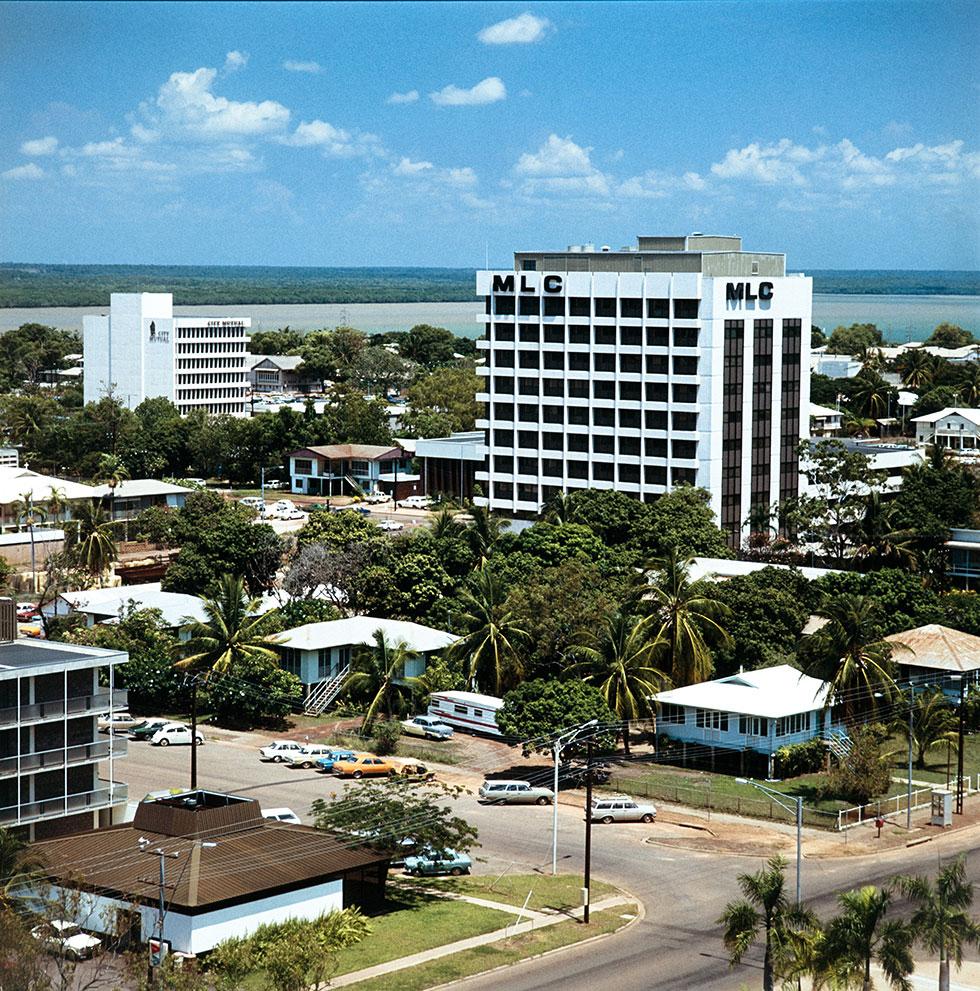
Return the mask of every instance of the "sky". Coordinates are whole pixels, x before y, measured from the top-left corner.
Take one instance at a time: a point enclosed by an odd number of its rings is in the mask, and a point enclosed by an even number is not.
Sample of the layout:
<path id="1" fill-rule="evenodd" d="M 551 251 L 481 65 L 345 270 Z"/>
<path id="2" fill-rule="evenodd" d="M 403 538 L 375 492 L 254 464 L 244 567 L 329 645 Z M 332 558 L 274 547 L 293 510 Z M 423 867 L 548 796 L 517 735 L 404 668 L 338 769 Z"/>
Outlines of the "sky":
<path id="1" fill-rule="evenodd" d="M 789 268 L 980 269 L 980 1 L 533 3 L 0 3 L 0 262 L 337 266 L 507 266 L 514 250 L 561 249 L 576 242 L 628 246 L 639 234 L 736 233 L 749 249 L 787 252 Z"/>

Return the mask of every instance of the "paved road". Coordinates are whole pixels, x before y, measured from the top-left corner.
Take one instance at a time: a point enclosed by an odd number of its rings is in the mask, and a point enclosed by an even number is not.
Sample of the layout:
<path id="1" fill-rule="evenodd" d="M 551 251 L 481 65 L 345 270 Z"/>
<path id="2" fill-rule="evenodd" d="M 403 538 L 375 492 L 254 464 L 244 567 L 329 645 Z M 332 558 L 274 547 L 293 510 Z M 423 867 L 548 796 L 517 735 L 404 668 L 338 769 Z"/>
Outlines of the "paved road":
<path id="1" fill-rule="evenodd" d="M 617 937 L 513 969 L 503 983 L 499 974 L 467 983 L 469 988 L 515 991 L 593 991 L 610 986 L 620 991 L 690 991 L 733 991 L 745 983 L 755 985 L 762 954 L 753 953 L 740 970 L 730 971 L 715 923 L 727 902 L 738 895 L 736 874 L 759 869 L 762 861 L 753 857 L 709 855 L 651 843 L 662 824 L 598 826 L 593 831 L 593 873 L 627 889 L 644 901 L 646 918 Z M 292 807 L 305 821 L 311 800 L 358 785 L 257 760 L 258 739 L 244 736 L 235 741 L 211 741 L 199 751 L 199 783 L 202 787 L 254 796 L 266 807 Z M 834 911 L 836 893 L 864 883 L 878 883 L 901 871 L 933 871 L 939 851 L 945 857 L 967 850 L 969 877 L 980 882 L 978 835 L 963 832 L 909 850 L 849 859 L 808 859 L 804 861 L 804 897 L 825 917 Z M 551 868 L 551 807 L 482 808 L 471 795 L 458 800 L 459 811 L 480 829 L 479 873 Z M 188 748 L 165 749 L 131 742 L 128 757 L 116 764 L 116 778 L 130 783 L 130 798 L 140 798 L 146 791 L 188 783 Z M 559 804 L 559 852 L 561 870 L 581 869 L 584 833 L 581 810 Z"/>

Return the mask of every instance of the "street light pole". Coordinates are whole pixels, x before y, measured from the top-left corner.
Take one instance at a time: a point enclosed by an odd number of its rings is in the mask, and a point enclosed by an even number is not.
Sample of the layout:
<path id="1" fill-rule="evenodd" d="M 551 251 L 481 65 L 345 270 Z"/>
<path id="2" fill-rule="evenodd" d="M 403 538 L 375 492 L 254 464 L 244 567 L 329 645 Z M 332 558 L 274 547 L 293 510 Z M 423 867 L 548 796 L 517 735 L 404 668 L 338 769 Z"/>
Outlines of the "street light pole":
<path id="1" fill-rule="evenodd" d="M 554 774 L 553 781 L 554 786 L 552 803 L 553 809 L 552 875 L 557 875 L 557 847 L 558 815 L 557 811 L 559 784 L 559 765 L 563 748 L 571 744 L 579 733 L 586 729 L 591 728 L 598 724 L 598 719 L 593 719 L 581 725 L 575 727 L 556 737 L 553 743 Z"/>
<path id="2" fill-rule="evenodd" d="M 908 771 L 907 794 L 907 830 L 911 830 L 912 804 L 912 770 L 913 758 L 912 754 L 913 740 L 914 686 L 910 681 L 909 686 L 910 691 L 909 710 L 908 743 Z"/>
<path id="3" fill-rule="evenodd" d="M 583 918 L 584 924 L 589 924 L 590 920 L 591 855 L 592 821 L 592 787 L 593 783 L 592 766 L 593 742 L 591 736 L 587 743 L 586 797 L 585 810 L 586 829 L 584 861 L 584 897 Z"/>
<path id="4" fill-rule="evenodd" d="M 166 853 L 162 848 L 149 849 L 149 841 L 141 837 L 139 843 L 140 852 L 157 856 L 159 860 L 159 878 L 158 883 L 159 895 L 158 912 L 156 929 L 157 939 L 157 949 L 155 954 L 152 948 L 152 941 L 150 941 L 150 954 L 148 964 L 148 983 L 152 986 L 155 982 L 155 969 L 162 962 L 164 923 L 166 911 L 165 900 L 166 879 L 165 874 L 165 858 L 175 859 L 179 857 L 179 852 Z"/>
<path id="5" fill-rule="evenodd" d="M 958 744 L 958 768 L 956 802 L 956 814 L 963 814 L 964 794 L 964 746 L 965 724 L 965 695 L 966 679 L 965 674 L 960 674 L 960 681 Z"/>
<path id="6" fill-rule="evenodd" d="M 798 907 L 802 902 L 802 884 L 801 880 L 802 846 L 803 804 L 802 796 L 795 796 L 793 805 L 789 805 L 785 800 L 788 796 L 774 789 L 770 788 L 751 779 L 736 777 L 736 783 L 749 785 L 766 794 L 785 810 L 794 813 L 797 834 L 796 855 L 796 903 Z"/>

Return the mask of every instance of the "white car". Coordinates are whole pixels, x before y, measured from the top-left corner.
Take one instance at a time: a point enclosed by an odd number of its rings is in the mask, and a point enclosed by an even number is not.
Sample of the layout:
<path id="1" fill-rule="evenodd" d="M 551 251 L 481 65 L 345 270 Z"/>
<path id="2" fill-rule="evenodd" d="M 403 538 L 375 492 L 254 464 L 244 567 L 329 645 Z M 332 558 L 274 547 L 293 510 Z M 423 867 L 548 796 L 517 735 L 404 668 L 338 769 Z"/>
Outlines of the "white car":
<path id="1" fill-rule="evenodd" d="M 433 501 L 431 497 L 424 495 L 413 495 L 397 502 L 397 506 L 402 508 L 417 509 L 425 510 L 429 508 Z"/>
<path id="2" fill-rule="evenodd" d="M 657 813 L 656 807 L 650 804 L 638 803 L 632 796 L 622 795 L 593 799 L 590 818 L 594 822 L 609 824 L 615 822 L 636 822 L 651 823 L 655 821 Z"/>
<path id="3" fill-rule="evenodd" d="M 263 818 L 274 821 L 283 822 L 300 825 L 302 823 L 297 815 L 289 808 L 279 808 L 275 809 L 261 809 Z"/>
<path id="4" fill-rule="evenodd" d="M 376 492 L 365 495 L 364 501 L 370 504 L 378 504 L 388 502 L 391 498 L 389 494 L 381 492 Z"/>
<path id="5" fill-rule="evenodd" d="M 251 496 L 247 496 L 239 500 L 240 504 L 250 508 L 262 511 L 265 507 L 265 501 L 261 497 Z"/>
<path id="6" fill-rule="evenodd" d="M 303 749 L 302 744 L 294 741 L 283 740 L 279 741 L 274 741 L 264 747 L 260 748 L 260 755 L 262 760 L 270 761 L 278 763 L 283 761 L 288 756 L 297 753 Z"/>
<path id="7" fill-rule="evenodd" d="M 154 745 L 160 746 L 179 745 L 191 745 L 191 728 L 181 723 L 168 723 L 154 734 L 150 741 Z M 202 731 L 196 730 L 195 742 L 198 746 L 204 743 L 204 737 Z"/>
<path id="8" fill-rule="evenodd" d="M 335 746 L 324 744 L 306 744 L 296 751 L 283 755 L 283 762 L 287 763 L 294 768 L 310 769 L 314 767 L 318 758 L 326 755 L 337 749 Z"/>
<path id="9" fill-rule="evenodd" d="M 95 955 L 102 947 L 101 939 L 85 932 L 74 922 L 63 920 L 53 920 L 36 926 L 31 929 L 31 936 L 40 942 L 46 950 L 76 961 L 87 959 Z"/>
<path id="10" fill-rule="evenodd" d="M 394 520 L 386 520 L 379 521 L 378 525 L 381 530 L 392 532 L 404 530 L 404 523 Z"/>
<path id="11" fill-rule="evenodd" d="M 104 713 L 98 717 L 97 724 L 99 732 L 114 733 L 127 731 L 143 721 L 142 717 L 134 716 L 126 711 L 117 711 L 110 714 Z"/>
<path id="12" fill-rule="evenodd" d="M 306 513 L 296 508 L 290 509 L 280 510 L 279 514 L 279 518 L 285 520 L 301 520 L 306 518 Z"/>
<path id="13" fill-rule="evenodd" d="M 405 734 L 419 736 L 429 739 L 443 740 L 451 738 L 455 732 L 452 727 L 440 721 L 437 717 L 426 715 L 421 715 L 402 721 L 402 729 Z"/>

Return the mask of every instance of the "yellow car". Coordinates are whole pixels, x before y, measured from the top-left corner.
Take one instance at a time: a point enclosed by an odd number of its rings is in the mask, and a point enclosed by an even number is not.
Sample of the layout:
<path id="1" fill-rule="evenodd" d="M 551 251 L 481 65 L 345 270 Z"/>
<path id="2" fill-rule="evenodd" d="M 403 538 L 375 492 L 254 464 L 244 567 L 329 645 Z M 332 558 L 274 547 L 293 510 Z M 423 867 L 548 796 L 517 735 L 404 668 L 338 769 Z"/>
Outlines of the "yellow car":
<path id="1" fill-rule="evenodd" d="M 344 777 L 348 776 L 357 779 L 367 776 L 393 776 L 398 773 L 398 769 L 393 763 L 369 753 L 360 753 L 347 760 L 336 761 L 333 765 L 333 774 Z"/>

